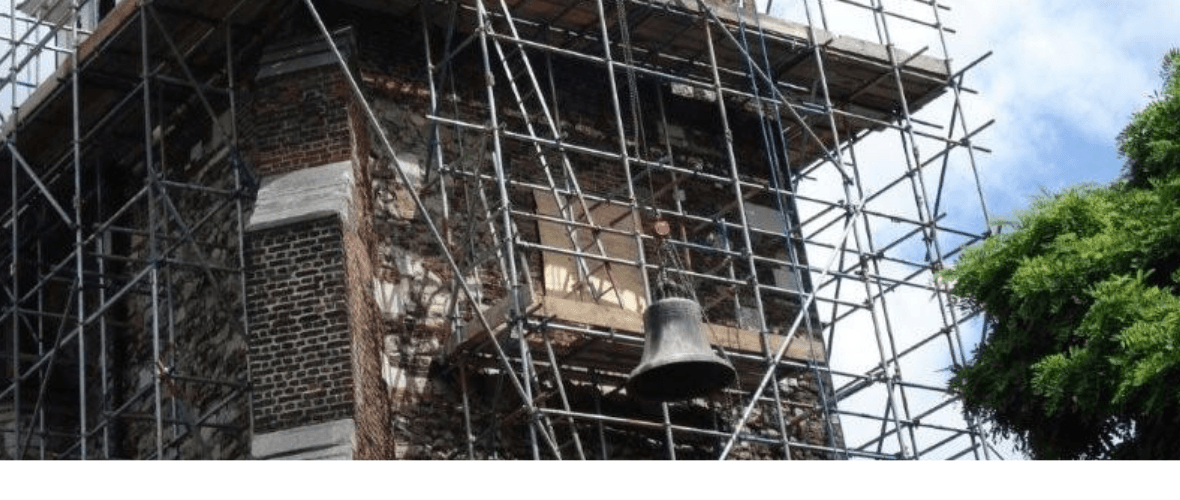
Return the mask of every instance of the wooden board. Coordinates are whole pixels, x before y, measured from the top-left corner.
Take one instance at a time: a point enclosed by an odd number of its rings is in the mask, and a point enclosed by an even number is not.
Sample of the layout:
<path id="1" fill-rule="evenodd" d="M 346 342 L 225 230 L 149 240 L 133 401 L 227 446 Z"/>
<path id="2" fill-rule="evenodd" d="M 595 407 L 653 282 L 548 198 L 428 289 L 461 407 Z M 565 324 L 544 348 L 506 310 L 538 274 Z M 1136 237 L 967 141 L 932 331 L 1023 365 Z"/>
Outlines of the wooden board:
<path id="1" fill-rule="evenodd" d="M 540 307 L 536 310 L 536 314 L 557 319 L 563 322 L 583 324 L 603 330 L 613 329 L 620 332 L 643 336 L 643 316 L 639 313 L 619 310 L 605 306 L 553 297 L 544 297 L 540 302 Z M 719 324 L 705 323 L 704 328 L 709 334 L 711 344 L 733 351 L 750 354 L 761 354 L 761 335 L 756 331 L 736 328 Z M 824 359 L 824 348 L 820 343 L 810 341 L 804 336 L 798 335 L 788 348 L 785 358 L 806 360 L 813 355 L 818 359 Z M 773 353 L 781 346 L 786 337 L 779 335 L 770 335 L 770 349 Z"/>
<path id="2" fill-rule="evenodd" d="M 450 353 L 459 350 L 461 346 L 465 346 L 469 349 L 473 346 L 483 342 L 487 339 L 487 331 L 476 317 L 465 325 L 463 334 L 461 338 L 447 338 L 446 352 Z M 499 335 L 505 331 L 508 325 L 513 305 L 510 297 L 505 297 L 483 310 L 485 318 L 492 327 L 493 335 Z M 542 305 L 534 301 L 532 294 L 525 288 L 520 300 L 520 306 L 526 316 L 536 311 Z"/>
<path id="3" fill-rule="evenodd" d="M 611 331 L 634 336 L 643 336 L 643 318 L 641 313 L 621 310 L 617 307 L 549 296 L 529 298 L 521 303 L 528 316 L 552 319 L 561 323 L 581 325 L 600 331 Z M 643 346 L 623 342 L 597 341 L 588 337 L 579 341 L 559 342 L 557 355 L 567 364 L 624 373 L 637 365 Z M 762 355 L 762 340 L 759 332 L 706 322 L 703 326 L 708 333 L 712 344 L 732 353 Z M 486 350 L 490 352 L 488 332 L 477 322 L 470 322 L 466 327 L 464 339 L 448 346 L 447 355 L 452 357 Z M 788 346 L 784 359 L 801 361 L 826 359 L 823 344 L 800 332 Z M 488 308 L 485 313 L 497 336 L 505 332 L 511 303 L 505 298 Z M 761 363 L 739 363 L 737 367 L 745 380 L 765 369 Z M 768 336 L 770 353 L 777 352 L 786 338 L 777 334 Z M 545 359 L 544 347 L 538 339 L 529 341 L 537 359 Z M 591 343 L 591 349 L 581 349 Z"/>
<path id="4" fill-rule="evenodd" d="M 589 257 L 577 259 L 573 256 L 554 252 L 542 252 L 545 296 L 584 301 L 625 311 L 640 312 L 646 309 L 647 303 L 640 267 L 607 262 Z M 635 238 L 622 234 L 607 232 L 597 232 L 590 228 L 542 220 L 537 223 L 542 245 L 574 251 L 574 243 L 584 253 L 632 261 L 638 261 L 638 250 Z M 590 207 L 590 217 L 585 217 L 583 208 L 576 198 L 564 198 L 559 200 L 550 192 L 538 190 L 534 192 L 538 214 L 568 220 L 584 225 L 609 228 L 630 233 L 634 230 L 634 219 L 627 207 L 605 204 Z M 580 277 L 578 259 L 587 273 L 585 280 Z"/>

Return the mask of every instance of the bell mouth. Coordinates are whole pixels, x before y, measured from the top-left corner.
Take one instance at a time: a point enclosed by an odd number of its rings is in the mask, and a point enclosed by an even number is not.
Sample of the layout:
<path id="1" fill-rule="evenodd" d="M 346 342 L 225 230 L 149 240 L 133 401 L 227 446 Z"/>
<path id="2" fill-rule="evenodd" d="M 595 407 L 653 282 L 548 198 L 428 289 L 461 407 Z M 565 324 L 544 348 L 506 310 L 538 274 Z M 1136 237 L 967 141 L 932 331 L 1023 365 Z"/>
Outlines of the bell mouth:
<path id="1" fill-rule="evenodd" d="M 736 371 L 727 363 L 719 359 L 695 360 L 666 360 L 658 366 L 638 366 L 627 382 L 628 392 L 642 399 L 660 401 L 684 400 L 707 395 L 732 384 L 736 378 Z"/>

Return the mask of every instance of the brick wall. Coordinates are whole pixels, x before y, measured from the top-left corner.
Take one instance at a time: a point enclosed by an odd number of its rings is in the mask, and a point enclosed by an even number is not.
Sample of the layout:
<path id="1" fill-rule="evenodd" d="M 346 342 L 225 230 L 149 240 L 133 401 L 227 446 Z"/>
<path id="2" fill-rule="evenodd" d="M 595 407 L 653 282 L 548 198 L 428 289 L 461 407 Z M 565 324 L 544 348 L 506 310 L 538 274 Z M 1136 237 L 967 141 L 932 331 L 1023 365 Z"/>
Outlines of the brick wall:
<path id="1" fill-rule="evenodd" d="M 435 301 L 445 304 L 447 291 L 435 281 L 450 274 L 397 179 L 382 147 L 371 149 L 373 223 L 377 238 L 377 273 L 392 284 L 408 279 L 396 314 L 385 319 L 391 410 L 400 458 L 465 458 L 462 387 L 454 371 L 438 374 L 428 369 L 448 333 L 444 309 L 429 307 Z M 341 23 L 353 25 L 357 38 L 361 81 L 399 158 L 424 170 L 429 155 L 430 125 L 424 118 L 429 106 L 419 47 L 413 47 L 418 26 L 394 18 L 378 23 L 379 15 L 352 20 L 342 15 Z M 605 72 L 578 62 L 554 59 L 563 138 L 573 144 L 611 149 L 618 147 Z M 678 165 L 694 165 L 728 175 L 715 102 L 675 97 L 665 89 L 664 98 L 676 111 L 669 118 L 690 135 L 693 151 L 676 150 Z M 506 383 L 486 374 L 468 371 L 469 409 L 476 433 L 519 406 Z M 798 373 L 787 400 L 793 438 L 820 445 L 825 442 L 820 420 L 804 412 L 816 399 L 810 374 Z M 658 421 L 663 416 L 627 397 L 600 393 L 598 388 L 582 383 L 567 383 L 572 405 L 592 414 L 599 398 L 607 414 Z M 619 162 L 570 152 L 570 162 L 584 191 L 600 195 L 615 191 L 627 180 Z M 663 432 L 623 429 L 609 432 L 609 458 L 664 458 Z M 524 425 L 518 421 L 480 439 L 475 451 L 477 458 L 530 458 Z M 443 156 L 472 170 L 474 162 L 485 161 L 490 144 L 475 132 L 460 132 L 443 126 L 439 137 Z M 516 180 L 545 184 L 545 177 L 533 147 L 509 140 L 503 145 L 505 167 Z M 442 107 L 468 121 L 485 124 L 488 113 L 482 85 L 471 84 L 452 89 L 458 101 L 443 100 Z M 475 196 L 460 179 L 451 184 L 451 226 L 457 241 L 465 240 L 468 218 L 479 218 L 479 208 L 465 205 L 463 199 Z M 652 160 L 660 155 L 655 88 L 645 83 L 639 91 L 648 148 L 642 155 Z M 741 158 L 760 158 L 760 138 L 755 120 L 730 115 Z M 678 458 L 712 458 L 718 452 L 716 440 L 677 436 Z M 695 405 L 675 405 L 672 419 L 707 428 L 717 409 Z M 482 82 L 481 63 L 475 50 L 456 57 L 456 81 Z M 513 131 L 524 130 L 523 117 L 506 89 L 499 97 L 501 123 Z M 480 280 L 484 301 L 504 296 L 495 263 L 490 262 Z M 782 458 L 775 446 L 741 445 L 733 455 L 739 458 Z M 770 411 L 761 411 L 747 426 L 769 436 L 778 431 Z M 729 189 L 702 182 L 709 195 L 696 197 L 690 202 L 709 204 L 733 196 Z M 532 190 L 509 187 L 512 204 L 520 210 L 533 210 Z M 436 186 L 416 186 L 429 210 L 439 204 Z M 521 238 L 537 240 L 535 224 L 523 218 L 516 220 Z M 578 431 L 587 447 L 598 440 L 593 426 L 580 422 Z M 539 253 L 526 254 L 534 281 L 542 275 Z M 650 195 L 646 181 L 636 185 L 640 199 Z M 629 104 L 624 100 L 625 128 L 632 129 Z M 819 458 L 824 455 L 795 450 L 795 458 Z M 558 155 L 547 154 L 552 170 L 560 172 Z M 567 427 L 559 426 L 559 440 L 569 439 Z M 478 235 L 476 241 L 491 245 L 490 235 Z M 536 61 L 541 81 L 547 81 L 543 65 Z M 533 116 L 534 125 L 546 130 L 538 116 Z M 482 221 L 469 229 L 478 233 L 483 230 Z M 666 174 L 652 182 L 657 185 L 668 180 Z M 447 228 L 438 211 L 431 214 Z M 725 407 L 736 408 L 738 403 L 731 400 Z M 600 456 L 595 443 L 591 457 Z M 463 250 L 455 254 L 462 262 Z"/>
<path id="2" fill-rule="evenodd" d="M 255 431 L 261 432 L 351 417 L 353 408 L 353 377 L 350 358 L 350 344 L 345 285 L 344 245 L 339 219 L 330 217 L 252 233 L 248 236 L 247 251 L 250 260 L 247 287 L 252 336 L 250 352 L 255 390 Z"/>
<path id="3" fill-rule="evenodd" d="M 440 374 L 428 369 L 449 334 L 444 314 L 451 274 L 377 140 L 367 123 L 353 122 L 351 152 L 357 186 L 355 223 L 367 227 L 342 229 L 331 219 L 253 234 L 249 250 L 254 267 L 249 279 L 257 433 L 348 417 L 357 418 L 357 456 L 381 457 L 386 436 L 365 434 L 391 420 L 401 458 L 451 458 L 465 456 L 462 392 L 453 371 Z M 349 119 L 357 120 L 335 66 L 260 82 L 251 104 L 255 162 L 262 176 L 349 159 Z M 425 117 L 429 104 L 422 58 L 420 27 L 415 21 L 340 8 L 324 10 L 329 27 L 352 26 L 357 38 L 356 73 L 400 159 L 418 174 L 428 171 L 430 128 Z M 580 63 L 555 60 L 561 128 L 570 144 L 617 148 L 605 73 Z M 677 111 L 668 118 L 687 130 L 697 150 L 677 152 L 676 164 L 728 171 L 714 103 L 663 96 Z M 484 429 L 519 405 L 490 374 L 469 372 L 473 429 Z M 468 219 L 480 213 L 460 201 L 474 196 L 461 181 L 448 185 L 452 221 L 441 221 L 439 189 L 414 175 L 428 212 L 462 242 Z M 596 195 L 615 191 L 627 179 L 618 162 L 571 152 L 570 161 L 583 188 Z M 644 406 L 585 384 L 570 383 L 575 406 L 591 413 L 600 398 L 607 413 L 659 420 Z M 662 433 L 627 430 L 608 437 L 610 458 L 658 458 L 663 456 Z M 477 133 L 443 129 L 439 138 L 443 156 L 461 162 L 485 161 L 489 144 Z M 528 458 L 524 428 L 518 421 L 480 442 L 476 455 Z M 544 184 L 544 176 L 532 147 L 510 142 L 503 148 L 506 167 L 516 179 Z M 482 84 L 454 88 L 458 101 L 443 104 L 468 122 L 485 123 L 488 114 Z M 368 321 L 372 291 L 364 288 L 375 277 L 399 293 L 400 304 L 379 321 Z M 649 160 L 659 155 L 653 88 L 645 84 L 640 94 Z M 740 157 L 757 158 L 759 137 L 749 118 L 731 117 Z M 383 335 L 389 398 L 369 397 L 381 386 L 369 364 L 375 335 Z M 467 51 L 456 58 L 457 81 L 483 82 L 476 51 Z M 818 419 L 792 412 L 797 419 L 789 430 L 795 438 L 821 444 Z M 331 317 L 330 325 L 301 325 L 293 311 L 303 303 L 323 305 Z M 714 440 L 678 439 L 677 456 L 706 458 L 716 454 Z M 500 117 L 507 129 L 523 130 L 523 118 L 507 95 L 502 95 Z M 482 278 L 484 301 L 502 296 L 495 262 L 490 262 Z M 672 416 L 679 422 L 715 416 L 721 409 L 683 405 Z M 813 393 L 792 386 L 789 403 L 794 411 L 814 403 Z M 508 192 L 515 207 L 530 211 L 533 191 L 514 187 Z M 743 458 L 777 458 L 772 446 L 736 451 Z M 324 289 L 314 293 L 294 275 L 302 270 Z M 519 229 L 523 238 L 535 241 L 536 227 L 522 218 Z M 748 427 L 777 433 L 773 422 L 755 418 Z M 333 255 L 316 245 L 323 231 L 330 232 Z M 527 255 L 534 280 L 541 275 L 539 254 Z M 595 439 L 594 427 L 581 422 L 578 432 L 588 443 Z M 300 247 L 317 247 L 310 255 L 291 255 Z M 810 384 L 809 375 L 800 373 L 795 386 Z M 347 401 L 326 401 L 324 394 L 349 397 Z M 374 411 L 374 402 L 386 404 L 388 412 Z M 650 196 L 641 182 L 638 197 Z M 554 169 L 561 159 L 548 155 Z M 629 114 L 624 121 L 628 131 L 633 125 Z M 480 245 L 493 242 L 477 234 Z M 716 195 L 694 201 L 710 203 Z M 346 387 L 329 385 L 347 379 Z M 482 223 L 469 230 L 483 231 Z"/>
<path id="4" fill-rule="evenodd" d="M 245 137 L 252 161 L 260 177 L 349 159 L 351 150 L 348 110 L 350 99 L 349 90 L 338 66 L 330 65 L 260 81 L 249 95 Z"/>

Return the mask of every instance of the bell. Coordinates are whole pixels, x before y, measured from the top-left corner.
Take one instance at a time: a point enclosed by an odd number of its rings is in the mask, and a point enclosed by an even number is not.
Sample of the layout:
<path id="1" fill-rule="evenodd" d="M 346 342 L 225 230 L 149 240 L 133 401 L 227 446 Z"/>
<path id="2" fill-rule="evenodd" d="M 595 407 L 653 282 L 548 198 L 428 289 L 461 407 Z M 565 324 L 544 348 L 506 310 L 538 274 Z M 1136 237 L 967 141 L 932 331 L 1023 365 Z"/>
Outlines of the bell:
<path id="1" fill-rule="evenodd" d="M 736 371 L 730 363 L 715 354 L 702 327 L 700 306 L 694 301 L 683 298 L 664 298 L 651 304 L 645 312 L 645 344 L 640 364 L 632 371 L 627 382 L 628 392 L 643 399 L 662 401 L 682 400 L 705 395 L 729 385 L 736 379 Z"/>

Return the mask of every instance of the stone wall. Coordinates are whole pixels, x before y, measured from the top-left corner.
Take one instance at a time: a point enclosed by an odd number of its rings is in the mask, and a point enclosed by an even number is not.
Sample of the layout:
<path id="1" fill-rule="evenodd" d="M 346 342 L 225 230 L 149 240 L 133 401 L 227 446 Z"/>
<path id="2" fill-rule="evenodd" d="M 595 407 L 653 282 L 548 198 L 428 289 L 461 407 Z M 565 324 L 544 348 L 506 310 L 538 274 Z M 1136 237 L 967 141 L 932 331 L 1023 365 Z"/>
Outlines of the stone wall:
<path id="1" fill-rule="evenodd" d="M 168 198 L 159 197 L 155 215 L 159 229 L 156 250 L 164 256 L 157 278 L 158 309 L 151 308 L 150 280 L 146 279 L 139 291 L 108 311 L 108 358 L 115 368 L 111 378 L 110 409 L 126 405 L 125 414 L 111 428 L 117 458 L 148 458 L 156 452 L 155 378 L 160 377 L 165 458 L 242 458 L 248 456 L 249 416 L 247 412 L 247 341 L 243 317 L 238 257 L 239 227 L 233 199 L 213 192 L 174 187 L 167 189 Z M 208 137 L 209 120 L 189 116 L 188 128 L 178 128 L 172 139 L 173 153 L 159 158 L 157 167 L 164 178 L 226 191 L 235 189 L 229 149 L 222 140 Z M 107 253 L 130 256 L 131 261 L 108 260 L 109 293 L 123 284 L 120 277 L 149 265 L 151 241 L 143 231 L 151 225 L 148 210 L 140 210 L 115 225 L 134 230 L 111 231 Z M 153 354 L 153 335 L 158 335 L 161 351 L 158 359 Z M 118 207 L 121 193 L 106 193 L 111 204 Z M 138 185 L 115 186 L 115 190 L 134 191 Z M 187 122 L 184 117 L 175 117 L 178 124 Z"/>
<path id="2" fill-rule="evenodd" d="M 450 332 L 448 307 L 455 298 L 450 288 L 451 273 L 382 147 L 369 149 L 376 259 L 374 291 L 385 329 L 385 381 L 388 385 L 398 458 L 429 459 L 466 458 L 468 452 L 459 369 L 438 363 Z M 425 116 L 431 105 L 421 62 L 424 56 L 417 16 L 401 19 L 341 9 L 325 15 L 333 23 L 352 26 L 357 38 L 357 75 L 416 191 L 422 198 L 427 212 L 454 241 L 453 254 L 465 268 L 473 256 L 457 242 L 473 237 L 485 251 L 497 243 L 486 231 L 479 207 L 464 204 L 476 200 L 471 184 L 455 178 L 446 185 L 450 217 L 444 219 L 441 192 L 430 162 L 431 127 Z M 563 137 L 571 143 L 607 149 L 618 147 L 605 73 L 590 66 L 555 59 L 554 75 Z M 520 403 L 507 381 L 493 371 L 473 370 L 467 374 L 468 409 L 475 435 L 475 458 L 531 458 L 526 427 L 517 411 Z M 675 95 L 666 87 L 663 96 L 674 107 L 669 116 L 692 149 L 676 149 L 676 162 L 728 176 L 720 127 L 709 115 L 716 112 L 716 101 Z M 597 425 L 580 420 L 576 427 L 588 458 L 667 458 L 663 431 L 605 425 L 606 447 L 600 450 Z M 781 379 L 787 402 L 785 425 L 793 438 L 818 445 L 827 445 L 825 430 L 815 411 L 819 396 L 811 372 L 799 371 Z M 456 81 L 471 83 L 444 91 L 440 106 L 475 123 L 486 123 L 488 114 L 477 51 L 470 50 L 456 58 Z M 566 381 L 574 410 L 660 421 L 659 405 L 644 404 L 613 391 L 611 386 Z M 472 168 L 479 163 L 489 173 L 491 143 L 484 134 L 442 127 L 436 140 L 451 168 Z M 741 405 L 723 398 L 672 405 L 674 423 L 725 431 Z M 584 191 L 601 195 L 618 190 L 626 180 L 617 163 L 572 152 L 573 167 Z M 533 147 L 505 141 L 505 167 L 515 179 L 543 184 L 545 176 Z M 643 81 L 637 90 L 649 142 L 643 156 L 653 159 L 661 156 L 655 87 Z M 493 260 L 469 278 L 485 305 L 505 296 L 499 271 Z M 740 115 L 733 119 L 738 153 L 743 158 L 758 158 L 761 153 L 753 118 Z M 717 438 L 677 437 L 676 458 L 712 458 L 721 450 Z M 503 74 L 497 71 L 501 121 L 511 130 L 524 130 L 524 117 L 505 89 Z M 714 204 L 719 196 L 728 199 L 733 193 L 708 183 L 689 189 L 689 203 Z M 740 445 L 733 454 L 739 458 L 782 458 L 782 450 L 773 445 Z M 777 436 L 778 425 L 767 407 L 756 412 L 748 427 L 766 436 Z M 790 299 L 777 297 L 765 299 L 775 322 L 791 315 Z M 526 211 L 535 209 L 531 190 L 509 188 L 513 206 Z M 536 224 L 518 220 L 519 237 L 527 241 L 538 241 Z M 558 439 L 568 446 L 572 439 L 567 423 L 552 421 Z M 535 281 L 542 275 L 540 257 L 535 253 L 527 257 Z M 555 392 L 552 378 L 542 372 L 538 391 Z M 796 449 L 793 458 L 826 458 L 825 454 Z M 736 324 L 739 318 L 720 312 L 711 320 Z M 651 196 L 653 186 L 637 182 L 638 197 Z M 552 168 L 560 171 L 559 155 L 546 154 Z M 541 82 L 547 81 L 547 70 L 535 60 Z M 544 122 L 535 114 L 532 123 L 543 130 Z M 444 37 L 441 29 L 432 32 L 436 43 Z M 774 206 L 772 199 L 757 199 L 766 206 Z M 490 204 L 500 203 L 492 188 Z M 379 145 L 373 130 L 369 143 Z M 437 57 L 442 47 L 431 47 Z M 624 125 L 631 134 L 631 119 Z M 725 293 L 708 289 L 701 293 Z"/>
<path id="3" fill-rule="evenodd" d="M 458 299 L 460 316 L 472 313 L 451 287 L 453 274 L 422 221 L 423 210 L 438 222 L 462 268 L 498 243 L 488 230 L 472 184 L 456 178 L 440 186 L 437 167 L 430 164 L 432 131 L 426 116 L 430 105 L 423 64 L 424 50 L 417 14 L 402 18 L 328 5 L 321 11 L 332 30 L 348 26 L 356 41 L 349 60 L 411 184 L 404 186 L 379 138 L 347 95 L 335 64 L 260 79 L 247 101 L 251 158 L 266 179 L 334 162 L 350 163 L 352 192 L 348 210 L 318 219 L 252 231 L 248 250 L 252 268 L 249 282 L 257 432 L 278 436 L 283 430 L 355 419 L 354 458 L 390 458 L 393 441 L 398 458 L 432 459 L 468 457 L 465 410 L 477 435 L 471 437 L 475 458 L 531 458 L 518 398 L 497 370 L 473 369 L 461 376 L 458 367 L 440 363 L 451 329 L 450 305 Z M 676 163 L 727 173 L 719 131 L 708 115 L 717 105 L 706 98 L 657 94 L 655 85 L 642 81 L 635 92 L 647 140 L 639 154 L 652 160 L 664 154 L 653 102 L 661 95 L 677 108 L 669 114 L 688 149 L 673 148 Z M 584 64 L 555 61 L 561 129 L 569 142 L 606 149 L 618 147 L 605 73 Z M 567 422 L 553 420 L 557 440 L 569 444 L 576 431 L 588 458 L 666 458 L 663 431 L 579 421 L 572 432 Z M 623 396 L 611 386 L 567 381 L 573 410 L 656 421 L 663 419 L 658 407 Z M 795 438 L 822 445 L 825 437 L 813 412 L 816 396 L 810 373 L 799 372 L 786 379 L 788 430 Z M 490 143 L 484 133 L 441 128 L 437 146 L 452 168 L 489 168 Z M 722 397 L 672 405 L 673 422 L 724 432 L 741 404 Z M 584 191 L 601 195 L 619 190 L 626 178 L 617 162 L 571 153 L 572 166 Z M 447 110 L 475 123 L 487 122 L 483 86 L 473 83 L 445 92 Z M 545 183 L 545 173 L 532 146 L 507 142 L 504 154 L 505 166 L 517 180 Z M 503 279 L 494 260 L 476 268 L 468 278 L 485 306 L 504 296 Z M 677 437 L 676 458 L 711 458 L 720 450 L 717 436 Z M 757 158 L 759 147 L 750 117 L 734 118 L 739 154 Z M 456 59 L 457 82 L 482 82 L 482 64 L 471 50 Z M 525 116 L 511 100 L 502 100 L 499 114 L 507 129 L 522 130 Z M 734 455 L 740 458 L 781 458 L 782 451 L 773 446 L 739 446 Z M 535 209 L 531 189 L 511 188 L 511 205 L 525 211 Z M 778 432 L 767 411 L 759 411 L 749 426 L 768 437 Z M 704 183 L 691 199 L 708 204 L 727 193 Z M 285 38 L 313 40 L 315 29 L 295 21 Z M 520 220 L 517 230 L 524 241 L 538 241 L 537 224 Z M 536 251 L 525 257 L 534 280 L 542 276 L 541 256 Z M 554 380 L 543 372 L 537 385 L 553 402 Z M 638 197 L 650 197 L 659 186 L 637 183 Z M 719 313 L 713 320 L 736 325 L 740 318 Z M 424 208 L 413 205 L 410 189 L 422 197 Z M 561 157 L 547 153 L 552 168 L 559 169 Z M 797 449 L 795 458 L 820 457 Z M 436 43 L 443 38 L 441 29 L 431 28 Z M 625 126 L 629 135 L 635 123 L 628 117 Z M 470 239 L 475 250 L 459 244 Z"/>
<path id="4" fill-rule="evenodd" d="M 376 276 L 376 236 L 373 230 L 373 206 L 368 152 L 370 148 L 369 138 L 359 110 L 354 104 L 350 109 L 350 127 L 353 176 L 356 180 L 351 187 L 350 216 L 344 230 L 344 244 L 346 264 L 346 292 L 349 310 L 349 323 L 352 357 L 352 369 L 356 383 L 354 387 L 354 418 L 356 423 L 354 459 L 394 459 L 394 440 L 391 430 L 388 390 L 381 376 L 383 369 L 383 344 L 384 330 L 378 306 L 375 301 L 373 284 Z"/>
<path id="5" fill-rule="evenodd" d="M 231 149 L 194 100 L 152 117 L 167 123 L 155 137 L 155 168 L 165 179 L 232 191 L 236 174 L 266 180 L 339 164 L 347 174 L 342 208 L 313 196 L 299 218 L 264 218 L 264 205 L 247 203 L 261 223 L 251 228 L 241 250 L 237 214 L 223 193 L 167 187 L 168 203 L 130 212 L 106 238 L 106 252 L 121 258 L 109 264 L 110 291 L 149 264 L 159 264 L 159 308 L 152 308 L 146 281 L 107 314 L 111 340 L 106 354 L 115 368 L 106 406 L 125 410 L 112 429 L 116 458 L 147 458 L 156 450 L 155 381 L 162 383 L 166 441 L 181 443 L 166 458 L 237 458 L 250 456 L 249 426 L 270 455 L 282 457 L 292 429 L 306 428 L 337 457 L 380 458 L 398 458 L 437 459 L 474 458 L 531 458 L 520 401 L 497 369 L 449 367 L 441 358 L 452 329 L 451 303 L 464 301 L 450 287 L 454 276 L 422 222 L 423 211 L 441 225 L 451 251 L 472 274 L 481 307 L 505 296 L 504 278 L 494 260 L 475 267 L 470 261 L 498 244 L 477 201 L 475 184 L 455 179 L 440 184 L 437 166 L 431 168 L 432 139 L 450 168 L 489 168 L 491 145 L 485 133 L 444 128 L 432 137 L 421 24 L 415 11 L 402 18 L 320 2 L 331 28 L 352 27 L 355 45 L 346 53 L 411 182 L 403 186 L 333 59 L 291 51 L 320 37 L 301 9 L 291 19 L 278 19 L 270 56 L 299 59 L 298 70 L 276 70 L 272 60 L 240 60 L 239 114 L 219 121 L 238 120 L 243 150 Z M 634 153 L 650 161 L 661 158 L 708 173 L 727 173 L 723 136 L 715 120 L 716 98 L 643 79 L 632 89 L 620 78 L 624 110 L 626 135 L 643 131 Z M 542 83 L 553 77 L 562 140 L 594 148 L 616 149 L 616 126 L 605 71 L 556 57 L 552 69 L 533 59 Z M 663 430 L 552 419 L 547 423 L 564 446 L 577 436 L 587 458 L 667 458 Z M 565 384 L 573 411 L 661 421 L 660 407 L 622 395 L 614 386 L 579 380 Z M 479 51 L 470 47 L 455 59 L 457 88 L 439 89 L 449 113 L 477 124 L 489 120 Z M 815 377 L 801 370 L 781 379 L 793 438 L 824 445 L 824 428 L 814 411 L 819 394 Z M 740 402 L 720 396 L 671 406 L 671 419 L 676 423 L 726 433 Z M 616 192 L 628 180 L 616 161 L 570 152 L 571 166 L 584 191 L 600 195 Z M 150 178 L 145 166 L 108 151 L 103 168 L 112 186 L 103 196 L 108 209 L 120 206 Z M 517 181 L 545 183 L 541 157 L 558 170 L 562 157 L 511 141 L 505 143 L 504 166 Z M 547 133 L 537 110 L 518 110 L 497 70 L 498 114 L 506 129 L 523 130 L 526 117 Z M 760 157 L 756 117 L 736 112 L 731 119 L 739 158 Z M 716 436 L 687 436 L 676 439 L 676 458 L 712 458 L 721 444 Z M 727 195 L 722 187 L 704 183 L 685 188 L 691 209 L 708 215 L 704 207 Z M 764 407 L 751 419 L 750 428 L 773 439 L 778 427 Z M 774 446 L 739 446 L 738 458 L 778 458 L 782 452 Z M 530 188 L 511 188 L 508 203 L 524 211 L 536 210 Z M 169 234 L 157 243 L 166 250 L 162 262 L 151 262 L 149 229 Z M 768 299 L 775 323 L 790 317 L 790 300 Z M 667 100 L 674 131 L 661 129 L 654 102 Z M 516 230 L 523 241 L 539 242 L 537 224 L 521 220 Z M 553 406 L 554 378 L 542 372 L 536 386 Z M 540 254 L 533 252 L 524 259 L 535 282 L 543 274 Z M 648 200 L 660 186 L 652 182 L 638 182 L 636 196 Z M 443 29 L 430 26 L 435 59 L 442 53 Z M 712 320 L 741 327 L 739 314 L 721 311 Z M 248 257 L 245 284 L 234 271 L 240 250 Z M 68 400 L 61 428 L 76 426 L 73 403 Z M 252 391 L 254 415 L 248 415 L 243 391 Z M 675 148 L 661 144 L 666 133 L 680 138 Z M 92 367 L 100 354 L 93 348 L 84 361 Z M 459 306 L 459 316 L 471 320 L 470 305 Z M 421 195 L 425 207 L 414 206 L 409 193 Z M 153 335 L 163 344 L 159 357 L 153 351 Z M 241 159 L 255 174 L 234 170 Z M 725 291 L 703 286 L 705 298 Z M 793 458 L 823 457 L 797 450 Z M 697 267 L 710 268 L 715 262 L 703 257 Z M 246 311 L 236 296 L 245 287 Z M 247 370 L 252 370 L 253 387 L 246 387 Z M 10 418 L 0 408 L 0 428 Z M 220 427 L 199 427 L 198 419 Z"/>

